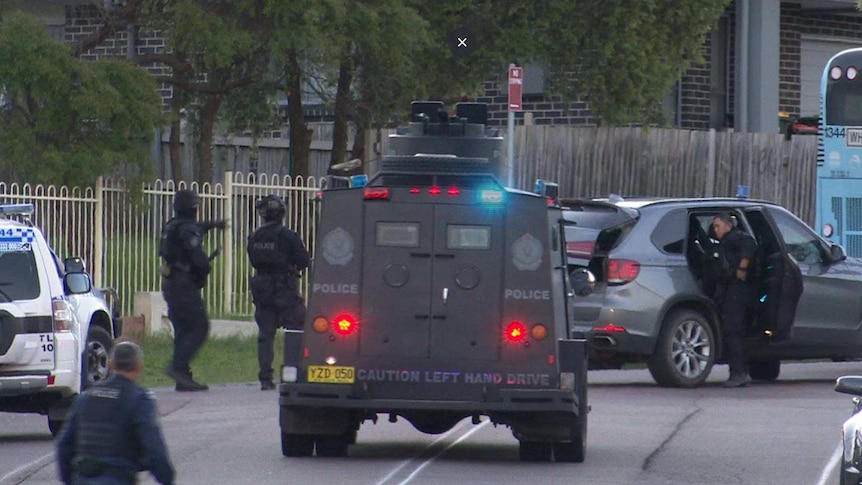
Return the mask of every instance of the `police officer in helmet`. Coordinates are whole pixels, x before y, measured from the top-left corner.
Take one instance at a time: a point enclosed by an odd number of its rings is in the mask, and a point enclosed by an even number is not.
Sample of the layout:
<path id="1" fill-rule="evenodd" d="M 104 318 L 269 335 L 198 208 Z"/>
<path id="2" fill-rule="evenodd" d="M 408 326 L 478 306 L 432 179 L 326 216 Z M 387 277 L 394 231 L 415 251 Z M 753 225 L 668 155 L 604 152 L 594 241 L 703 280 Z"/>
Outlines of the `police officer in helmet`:
<path id="1" fill-rule="evenodd" d="M 159 484 L 174 484 L 174 473 L 159 425 L 156 404 L 152 393 L 135 384 L 143 370 L 143 352 L 139 346 L 131 342 L 121 342 L 112 349 L 109 365 L 112 374 L 109 378 L 86 391 L 77 398 L 57 441 L 57 459 L 60 477 L 64 484 L 135 484 L 137 471 L 149 470 Z"/>
<path id="2" fill-rule="evenodd" d="M 202 244 L 205 233 L 212 228 L 224 229 L 225 221 L 209 222 L 196 222 L 200 198 L 196 192 L 184 189 L 176 192 L 174 199 L 174 217 L 163 228 L 160 247 L 160 256 L 165 260 L 162 269 L 162 291 L 168 307 L 168 314 L 174 329 L 174 351 L 172 361 L 165 372 L 176 381 L 176 390 L 190 392 L 207 390 L 208 386 L 194 382 L 189 364 L 207 338 L 210 324 L 201 291 L 211 270 L 211 261 L 217 253 L 207 256 L 203 249 Z"/>
<path id="3" fill-rule="evenodd" d="M 247 249 L 251 265 L 257 270 L 250 283 L 250 287 L 255 308 L 255 319 L 259 328 L 258 345 L 259 375 L 262 390 L 274 390 L 272 362 L 274 357 L 273 349 L 275 333 L 278 327 L 293 329 L 302 329 L 305 313 L 305 306 L 298 288 L 298 273 L 308 267 L 310 262 L 309 255 L 300 237 L 293 231 L 283 225 L 286 208 L 282 199 L 274 195 L 270 195 L 257 201 L 255 209 L 264 222 L 249 238 Z"/>

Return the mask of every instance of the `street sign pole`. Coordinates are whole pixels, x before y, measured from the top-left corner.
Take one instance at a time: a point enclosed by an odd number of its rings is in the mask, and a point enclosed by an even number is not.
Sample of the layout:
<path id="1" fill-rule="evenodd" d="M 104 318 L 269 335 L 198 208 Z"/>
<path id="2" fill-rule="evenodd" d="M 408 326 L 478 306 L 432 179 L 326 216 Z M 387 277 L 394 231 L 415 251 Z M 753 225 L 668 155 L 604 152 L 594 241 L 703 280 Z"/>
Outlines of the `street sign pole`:
<path id="1" fill-rule="evenodd" d="M 523 69 L 510 63 L 508 75 L 508 134 L 507 175 L 507 185 L 512 188 L 515 182 L 514 178 L 514 148 L 515 126 L 515 111 L 522 111 L 522 89 Z"/>

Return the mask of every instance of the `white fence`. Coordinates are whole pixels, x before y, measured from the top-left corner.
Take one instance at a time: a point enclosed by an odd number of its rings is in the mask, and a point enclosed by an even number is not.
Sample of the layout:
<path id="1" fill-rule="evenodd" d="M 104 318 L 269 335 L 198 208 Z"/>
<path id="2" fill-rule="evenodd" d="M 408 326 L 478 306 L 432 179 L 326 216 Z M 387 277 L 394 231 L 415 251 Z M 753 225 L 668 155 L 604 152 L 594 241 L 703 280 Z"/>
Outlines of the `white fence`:
<path id="1" fill-rule="evenodd" d="M 92 274 L 95 285 L 115 287 L 121 296 L 124 314 L 131 314 L 134 293 L 144 291 L 160 291 L 158 245 L 162 226 L 172 215 L 173 194 L 179 189 L 188 188 L 199 193 L 202 199 L 199 220 L 224 219 L 229 222 L 225 232 L 211 231 L 203 244 L 208 252 L 220 248 L 222 253 L 213 262 L 213 271 L 204 290 L 208 308 L 212 315 L 249 317 L 253 312 L 247 283 L 251 272 L 246 251 L 246 239 L 260 223 L 254 209 L 255 200 L 272 192 L 284 198 L 289 207 L 285 223 L 300 235 L 312 252 L 314 233 L 314 197 L 318 180 L 225 172 L 223 183 L 198 185 L 159 180 L 143 186 L 141 191 L 131 191 L 123 179 L 98 179 L 95 187 L 85 189 L 0 183 L 0 203 L 33 203 L 36 208 L 32 221 L 42 229 L 55 251 L 62 257 L 75 255 L 84 257 Z M 308 284 L 305 277 L 302 283 L 303 290 Z"/>

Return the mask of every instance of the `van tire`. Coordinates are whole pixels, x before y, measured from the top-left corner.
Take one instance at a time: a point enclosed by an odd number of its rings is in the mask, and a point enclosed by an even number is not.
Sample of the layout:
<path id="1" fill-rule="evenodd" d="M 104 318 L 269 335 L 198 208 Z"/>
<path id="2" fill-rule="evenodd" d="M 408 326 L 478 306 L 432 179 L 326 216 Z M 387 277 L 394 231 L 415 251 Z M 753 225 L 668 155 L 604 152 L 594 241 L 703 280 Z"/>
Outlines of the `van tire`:
<path id="1" fill-rule="evenodd" d="M 313 435 L 303 435 L 286 433 L 282 432 L 281 437 L 282 455 L 288 457 L 309 457 L 313 454 L 315 442 Z"/>
<path id="2" fill-rule="evenodd" d="M 317 456 L 322 457 L 346 457 L 348 454 L 348 447 L 350 443 L 351 437 L 349 434 L 343 434 L 339 435 L 319 435 L 316 439 L 316 448 Z"/>
<path id="3" fill-rule="evenodd" d="M 751 378 L 755 380 L 773 382 L 779 377 L 781 365 L 781 361 L 777 359 L 770 360 L 748 361 L 749 374 Z"/>
<path id="4" fill-rule="evenodd" d="M 553 449 L 553 444 L 548 442 L 539 442 L 523 440 L 519 442 L 519 455 L 520 461 L 531 462 L 547 462 L 551 461 Z"/>
<path id="5" fill-rule="evenodd" d="M 660 386 L 667 387 L 693 388 L 699 386 L 708 378 L 715 361 L 716 342 L 713 330 L 706 317 L 698 311 L 687 309 L 677 309 L 668 313 L 663 322 L 654 353 L 647 360 L 648 367 L 653 378 Z"/>
<path id="6" fill-rule="evenodd" d="M 96 326 L 91 326 L 88 331 L 86 349 L 82 361 L 82 389 L 86 389 L 108 377 L 108 362 L 109 354 L 113 344 L 113 340 L 110 334 L 103 328 Z"/>

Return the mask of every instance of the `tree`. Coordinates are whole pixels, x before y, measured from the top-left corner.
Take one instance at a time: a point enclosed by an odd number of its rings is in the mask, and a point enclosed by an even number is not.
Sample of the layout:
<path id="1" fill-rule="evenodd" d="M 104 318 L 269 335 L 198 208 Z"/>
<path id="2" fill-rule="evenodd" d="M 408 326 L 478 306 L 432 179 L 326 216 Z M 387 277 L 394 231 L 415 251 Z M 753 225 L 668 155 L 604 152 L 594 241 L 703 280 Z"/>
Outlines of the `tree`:
<path id="1" fill-rule="evenodd" d="M 675 0 L 629 0 L 618 2 L 599 0 L 555 1 L 550 4 L 545 32 L 541 37 L 540 59 L 548 66 L 551 89 L 570 98 L 580 95 L 587 99 L 596 118 L 611 124 L 657 121 L 660 114 L 659 102 L 693 61 L 699 60 L 705 36 L 715 25 L 730 0 L 706 0 L 695 2 L 679 2 Z"/>
<path id="2" fill-rule="evenodd" d="M 49 38 L 42 24 L 22 13 L 13 12 L 5 16 L 0 31 L 0 88 L 2 92 L 2 105 L 0 109 L 0 170 L 5 180 L 23 180 L 40 183 L 61 183 L 67 185 L 90 185 L 99 176 L 129 165 L 145 171 L 149 166 L 149 144 L 153 138 L 155 128 L 162 122 L 159 96 L 154 80 L 143 70 L 122 61 L 84 62 L 73 57 L 68 47 Z"/>

